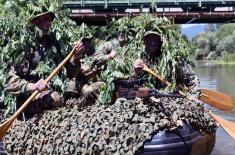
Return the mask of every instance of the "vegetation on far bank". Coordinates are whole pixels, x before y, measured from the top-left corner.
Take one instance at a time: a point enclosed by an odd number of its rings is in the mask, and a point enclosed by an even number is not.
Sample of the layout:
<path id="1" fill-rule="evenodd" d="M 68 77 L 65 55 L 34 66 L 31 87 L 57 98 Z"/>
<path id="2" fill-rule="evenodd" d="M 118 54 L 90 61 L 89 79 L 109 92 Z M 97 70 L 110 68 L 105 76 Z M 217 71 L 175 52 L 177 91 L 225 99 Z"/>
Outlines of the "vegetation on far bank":
<path id="1" fill-rule="evenodd" d="M 203 61 L 203 63 L 211 64 L 215 64 L 228 65 L 235 65 L 235 61 L 233 61 L 225 62 L 225 61 L 221 59 L 222 60 L 198 60 L 199 62 Z"/>
<path id="2" fill-rule="evenodd" d="M 217 60 L 214 62 L 227 63 L 235 63 L 235 24 L 231 23 L 229 24 L 223 24 L 211 25 L 211 24 L 206 27 L 205 32 L 199 34 L 192 38 L 191 44 L 192 48 L 192 53 L 194 56 L 196 60 Z"/>

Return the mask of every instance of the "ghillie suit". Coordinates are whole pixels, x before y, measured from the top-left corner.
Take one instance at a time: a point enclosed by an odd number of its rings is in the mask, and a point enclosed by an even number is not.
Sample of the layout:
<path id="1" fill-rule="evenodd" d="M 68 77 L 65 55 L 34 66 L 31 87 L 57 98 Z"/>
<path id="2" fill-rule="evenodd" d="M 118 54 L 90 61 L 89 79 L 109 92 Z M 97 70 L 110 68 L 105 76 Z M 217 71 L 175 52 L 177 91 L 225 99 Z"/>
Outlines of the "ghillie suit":
<path id="1" fill-rule="evenodd" d="M 29 1 L 31 2 L 23 1 L 19 1 L 14 0 L 10 1 L 1 1 L 0 4 L 1 11 L 0 16 L 0 33 L 2 36 L 0 40 L 0 55 L 1 59 L 0 70 L 0 98 L 4 100 L 4 104 L 11 112 L 15 110 L 15 100 L 14 96 L 5 91 L 3 87 L 7 73 L 12 65 L 19 63 L 22 59 L 23 55 L 28 55 L 32 54 L 32 50 L 36 50 L 39 45 L 38 42 L 37 28 L 30 23 L 31 20 L 35 15 L 43 10 L 42 6 L 51 11 L 56 12 L 56 17 L 50 30 L 54 35 L 53 42 L 59 42 L 59 45 L 54 46 L 52 48 L 48 49 L 48 53 L 51 53 L 43 63 L 40 63 L 36 69 L 37 76 L 41 78 L 46 77 L 49 75 L 55 66 L 50 64 L 50 58 L 54 56 L 53 53 L 56 53 L 59 46 L 62 55 L 66 56 L 68 51 L 70 51 L 71 47 L 70 43 L 76 41 L 78 38 L 77 34 L 78 30 L 76 23 L 72 21 L 66 16 L 65 11 L 61 10 L 58 1 Z M 62 76 L 55 76 L 50 82 L 50 86 L 55 90 L 61 93 L 64 91 L 63 86 L 63 80 L 66 76 L 66 72 L 64 68 L 61 75 Z M 13 10 L 10 13 L 9 10 Z"/>
<path id="2" fill-rule="evenodd" d="M 121 54 L 121 49 L 116 49 L 117 52 L 119 52 L 114 60 L 110 61 L 106 70 L 101 73 L 100 79 L 107 84 L 102 90 L 100 95 L 97 101 L 98 104 L 109 104 L 112 100 L 112 93 L 115 88 L 114 84 L 116 79 L 128 79 L 133 72 L 133 64 L 134 60 L 138 58 L 142 58 L 144 54 L 144 39 L 143 41 L 144 35 L 147 31 L 154 31 L 158 33 L 161 37 L 162 41 L 162 47 L 161 51 L 162 53 L 158 60 L 153 63 L 149 63 L 150 67 L 157 73 L 161 75 L 164 79 L 168 79 L 172 84 L 171 86 L 166 88 L 167 91 L 173 91 L 176 89 L 177 81 L 177 66 L 178 62 L 182 60 L 187 63 L 191 63 L 191 60 L 189 58 L 189 49 L 185 42 L 181 37 L 179 33 L 175 29 L 175 28 L 168 19 L 164 18 L 156 18 L 150 15 L 143 15 L 134 18 L 130 18 L 126 17 L 117 21 L 117 22 L 112 25 L 123 27 L 127 29 L 126 31 L 132 30 L 131 31 L 135 32 L 135 35 L 132 35 L 130 40 L 132 40 L 126 47 L 125 58 Z M 146 87 L 154 88 L 154 84 L 151 82 L 151 77 L 148 77 L 150 81 L 145 84 Z M 127 37 L 130 38 L 130 36 Z"/>
<path id="3" fill-rule="evenodd" d="M 4 142 L 6 149 L 8 153 L 25 154 L 133 154 L 137 153 L 147 139 L 150 139 L 153 134 L 161 130 L 175 130 L 182 125 L 182 121 L 193 124 L 200 130 L 210 133 L 215 133 L 216 125 L 209 112 L 200 105 L 185 99 L 173 99 L 169 98 L 151 99 L 147 102 L 143 102 L 141 99 L 129 100 L 119 98 L 113 105 L 105 106 L 94 105 L 86 108 L 81 111 L 77 111 L 77 107 L 73 108 L 62 108 L 58 110 L 45 112 L 43 115 L 39 115 L 27 121 L 27 128 L 23 122 L 17 121 L 6 136 Z"/>

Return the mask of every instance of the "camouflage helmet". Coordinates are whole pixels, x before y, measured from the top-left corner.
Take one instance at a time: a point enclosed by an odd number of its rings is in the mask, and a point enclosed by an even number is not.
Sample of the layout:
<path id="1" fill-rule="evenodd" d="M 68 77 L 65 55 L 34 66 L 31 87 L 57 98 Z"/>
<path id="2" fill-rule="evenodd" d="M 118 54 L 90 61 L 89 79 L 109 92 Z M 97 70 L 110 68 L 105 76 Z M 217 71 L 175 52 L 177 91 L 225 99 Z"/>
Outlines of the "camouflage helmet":
<path id="1" fill-rule="evenodd" d="M 154 31 L 147 31 L 144 33 L 144 37 L 145 37 L 151 34 L 156 35 L 161 38 L 161 36 L 158 32 Z"/>
<path id="2" fill-rule="evenodd" d="M 156 53 L 156 56 L 160 56 L 162 53 L 161 49 L 163 44 L 162 38 L 160 34 L 158 32 L 154 31 L 146 31 L 144 34 L 144 40 L 146 41 L 148 40 L 145 40 L 147 36 L 151 34 L 152 35 L 158 36 L 157 37 L 156 43 L 157 41 L 159 45 L 159 48 Z"/>
<path id="3" fill-rule="evenodd" d="M 52 23 L 53 19 L 54 21 L 55 15 L 54 13 L 50 11 L 45 11 L 47 12 L 40 13 L 36 15 L 36 16 L 32 18 L 31 23 L 37 26 L 40 22 L 41 21 L 45 19 L 49 19 Z"/>
<path id="4" fill-rule="evenodd" d="M 79 36 L 81 40 L 88 39 L 93 39 L 93 35 L 92 35 L 91 31 L 88 26 L 83 23 L 80 28 Z"/>
<path id="5" fill-rule="evenodd" d="M 163 43 L 161 35 L 157 32 L 155 31 L 147 31 L 144 33 L 144 37 L 145 39 L 148 35 L 153 34 L 151 35 L 155 35 L 159 38 L 158 42 L 159 41 L 161 46 L 162 46 L 162 42 Z"/>

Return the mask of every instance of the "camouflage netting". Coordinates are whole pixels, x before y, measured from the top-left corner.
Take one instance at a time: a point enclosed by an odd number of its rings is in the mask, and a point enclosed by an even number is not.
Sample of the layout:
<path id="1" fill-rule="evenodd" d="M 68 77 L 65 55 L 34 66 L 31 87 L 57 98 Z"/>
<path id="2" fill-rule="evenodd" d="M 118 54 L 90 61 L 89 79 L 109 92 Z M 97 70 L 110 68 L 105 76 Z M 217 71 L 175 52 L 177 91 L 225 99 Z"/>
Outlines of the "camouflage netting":
<path id="1" fill-rule="evenodd" d="M 150 139 L 153 134 L 160 130 L 174 130 L 182 124 L 182 120 L 189 122 L 201 129 L 203 131 L 210 133 L 214 133 L 217 126 L 209 111 L 205 110 L 202 105 L 183 99 L 178 99 L 162 98 L 158 99 L 152 98 L 147 101 L 143 101 L 140 99 L 132 100 L 118 99 L 115 104 L 108 106 L 99 106 L 95 105 L 79 111 L 76 106 L 69 105 L 68 107 L 46 112 L 42 115 L 38 115 L 27 121 L 28 126 L 26 129 L 23 121 L 16 121 L 4 139 L 5 146 L 8 153 L 25 154 L 108 154 L 131 154 L 138 153 L 139 148 L 143 145 L 145 140 Z"/>

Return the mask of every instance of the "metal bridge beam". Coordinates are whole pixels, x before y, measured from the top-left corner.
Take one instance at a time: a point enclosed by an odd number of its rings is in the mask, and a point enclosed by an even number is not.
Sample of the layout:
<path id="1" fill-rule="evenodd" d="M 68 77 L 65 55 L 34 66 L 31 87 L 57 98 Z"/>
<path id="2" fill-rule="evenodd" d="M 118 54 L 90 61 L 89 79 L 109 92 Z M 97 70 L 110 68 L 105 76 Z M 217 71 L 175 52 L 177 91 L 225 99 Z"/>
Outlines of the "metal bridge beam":
<path id="1" fill-rule="evenodd" d="M 103 25 L 110 21 L 113 17 L 117 19 L 126 16 L 136 16 L 142 13 L 142 9 L 149 9 L 148 13 L 150 13 L 156 16 L 165 16 L 171 18 L 176 23 L 182 24 L 190 22 L 195 23 L 215 23 L 234 22 L 235 16 L 235 0 L 79 0 L 69 0 L 71 1 L 65 0 L 67 1 L 62 1 L 62 6 L 65 8 L 69 8 L 71 11 L 70 17 L 78 23 L 78 24 L 84 22 L 88 24 L 95 25 Z M 216 11 L 217 8 L 222 8 L 227 6 L 228 10 Z M 158 10 L 161 9 L 161 11 Z"/>

